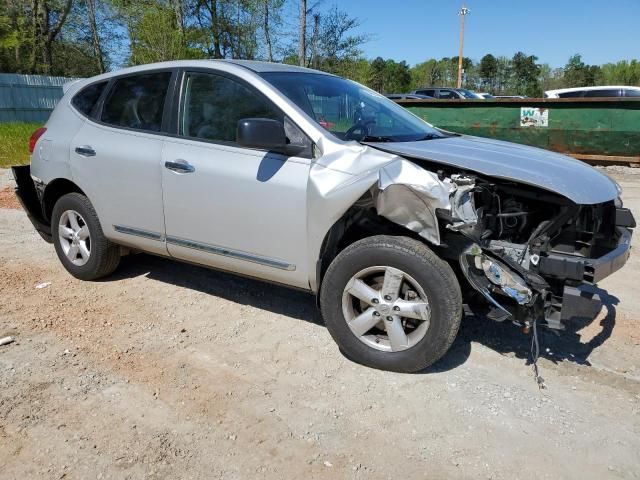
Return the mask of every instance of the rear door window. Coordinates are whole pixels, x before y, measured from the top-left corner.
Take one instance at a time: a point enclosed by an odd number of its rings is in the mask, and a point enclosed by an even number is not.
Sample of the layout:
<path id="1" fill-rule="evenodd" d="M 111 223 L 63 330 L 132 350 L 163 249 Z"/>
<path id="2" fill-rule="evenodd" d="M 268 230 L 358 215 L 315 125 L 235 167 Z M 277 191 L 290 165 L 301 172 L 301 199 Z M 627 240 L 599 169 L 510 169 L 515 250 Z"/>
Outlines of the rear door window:
<path id="1" fill-rule="evenodd" d="M 75 108 L 86 116 L 90 116 L 92 111 L 109 81 L 103 81 L 86 86 L 74 96 L 71 102 Z"/>
<path id="2" fill-rule="evenodd" d="M 625 89 L 624 92 L 626 97 L 640 97 L 640 90 L 630 89 Z"/>
<path id="3" fill-rule="evenodd" d="M 159 72 L 124 77 L 116 80 L 104 103 L 101 118 L 102 122 L 115 126 L 154 132 L 159 132 L 162 127 L 163 111 L 166 97 L 171 77 L 171 72 Z"/>

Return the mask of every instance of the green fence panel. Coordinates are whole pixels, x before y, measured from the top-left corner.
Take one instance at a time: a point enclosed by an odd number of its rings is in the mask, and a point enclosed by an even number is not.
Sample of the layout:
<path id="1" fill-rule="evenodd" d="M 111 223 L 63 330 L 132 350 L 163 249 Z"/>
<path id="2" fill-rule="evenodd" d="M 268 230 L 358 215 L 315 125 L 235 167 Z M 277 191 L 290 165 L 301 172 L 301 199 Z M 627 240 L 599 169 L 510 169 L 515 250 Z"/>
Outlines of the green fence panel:
<path id="1" fill-rule="evenodd" d="M 45 123 L 57 103 L 63 97 L 63 85 L 75 79 L 70 78 L 34 75 L 8 74 L 0 74 L 0 122 L 26 122 Z"/>

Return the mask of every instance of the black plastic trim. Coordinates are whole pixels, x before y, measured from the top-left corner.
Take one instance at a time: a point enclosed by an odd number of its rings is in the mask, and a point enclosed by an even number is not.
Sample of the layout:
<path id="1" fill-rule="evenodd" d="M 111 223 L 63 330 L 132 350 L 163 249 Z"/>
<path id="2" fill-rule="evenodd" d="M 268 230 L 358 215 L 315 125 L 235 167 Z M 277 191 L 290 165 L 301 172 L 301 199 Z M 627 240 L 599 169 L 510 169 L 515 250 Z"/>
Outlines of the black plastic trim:
<path id="1" fill-rule="evenodd" d="M 15 191 L 16 196 L 21 204 L 33 226 L 43 239 L 49 243 L 53 243 L 52 238 L 51 227 L 44 217 L 41 204 L 40 199 L 30 173 L 30 165 L 22 166 L 11 166 L 12 172 L 17 185 Z"/>
<path id="2" fill-rule="evenodd" d="M 164 237 L 162 234 L 155 232 L 140 229 L 119 225 L 113 225 L 115 231 L 121 233 L 147 238 L 153 240 L 160 241 L 164 241 Z"/>
<path id="3" fill-rule="evenodd" d="M 615 224 L 616 226 L 632 228 L 636 228 L 636 222 L 634 217 L 630 209 L 620 207 L 616 209 Z"/>
<path id="4" fill-rule="evenodd" d="M 618 239 L 618 245 L 610 252 L 597 259 L 592 259 L 553 253 L 541 257 L 540 260 L 538 273 L 543 276 L 549 276 L 567 280 L 572 280 L 594 284 L 600 281 L 610 275 L 624 266 L 628 259 L 630 254 L 630 244 L 632 233 L 628 228 L 622 227 L 617 227 Z"/>

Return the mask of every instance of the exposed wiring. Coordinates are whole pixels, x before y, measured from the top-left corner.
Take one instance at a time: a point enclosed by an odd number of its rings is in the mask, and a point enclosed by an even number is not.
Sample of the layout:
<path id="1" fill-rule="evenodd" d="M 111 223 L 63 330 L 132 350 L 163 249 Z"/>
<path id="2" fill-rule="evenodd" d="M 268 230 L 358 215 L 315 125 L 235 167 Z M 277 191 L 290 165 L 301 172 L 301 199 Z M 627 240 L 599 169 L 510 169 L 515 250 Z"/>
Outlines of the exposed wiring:
<path id="1" fill-rule="evenodd" d="M 523 262 L 526 255 L 529 250 L 531 245 L 534 240 L 547 226 L 550 222 L 546 221 L 542 221 L 536 228 L 532 233 L 529 238 L 519 258 L 518 262 L 521 266 Z M 535 321 L 534 324 L 535 326 Z"/>
<path id="2" fill-rule="evenodd" d="M 539 357 L 539 343 L 537 331 L 537 318 L 533 320 L 533 329 L 531 349 L 531 357 L 533 369 L 534 377 L 539 389 L 541 390 L 546 388 L 543 377 L 540 376 L 537 364 L 537 361 Z"/>

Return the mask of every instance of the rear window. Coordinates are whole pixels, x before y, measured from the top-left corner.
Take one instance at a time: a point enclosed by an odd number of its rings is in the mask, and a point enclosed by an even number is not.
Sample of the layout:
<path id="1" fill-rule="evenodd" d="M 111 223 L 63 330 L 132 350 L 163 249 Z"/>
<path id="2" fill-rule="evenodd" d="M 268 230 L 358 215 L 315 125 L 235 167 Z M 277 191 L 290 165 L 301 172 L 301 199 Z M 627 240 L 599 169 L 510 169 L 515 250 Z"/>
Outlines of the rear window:
<path id="1" fill-rule="evenodd" d="M 161 130 L 165 99 L 171 76 L 171 71 L 130 76 L 117 80 L 111 90 L 104 104 L 101 120 L 106 123 L 111 125 L 134 129 L 156 132 Z"/>
<path id="2" fill-rule="evenodd" d="M 89 116 L 91 113 L 94 107 L 108 83 L 108 81 L 102 81 L 104 82 L 94 83 L 84 88 L 74 96 L 71 102 L 76 109 L 85 115 Z"/>

